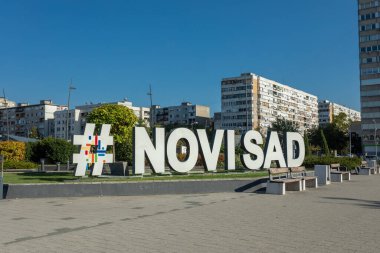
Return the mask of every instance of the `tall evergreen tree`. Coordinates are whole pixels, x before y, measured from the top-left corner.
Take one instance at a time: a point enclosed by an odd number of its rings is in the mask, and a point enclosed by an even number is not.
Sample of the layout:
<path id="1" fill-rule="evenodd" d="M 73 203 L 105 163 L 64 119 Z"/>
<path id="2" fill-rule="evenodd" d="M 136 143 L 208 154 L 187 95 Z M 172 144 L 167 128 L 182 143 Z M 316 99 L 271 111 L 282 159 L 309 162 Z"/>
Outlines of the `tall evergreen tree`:
<path id="1" fill-rule="evenodd" d="M 309 140 L 306 130 L 304 133 L 304 137 L 305 151 L 305 156 L 310 156 L 311 154 L 311 152 Z"/>
<path id="2" fill-rule="evenodd" d="M 319 131 L 321 131 L 321 135 L 322 145 L 321 143 L 322 149 L 322 153 L 327 156 L 330 156 L 330 152 L 328 144 L 326 138 L 322 129 Z"/>

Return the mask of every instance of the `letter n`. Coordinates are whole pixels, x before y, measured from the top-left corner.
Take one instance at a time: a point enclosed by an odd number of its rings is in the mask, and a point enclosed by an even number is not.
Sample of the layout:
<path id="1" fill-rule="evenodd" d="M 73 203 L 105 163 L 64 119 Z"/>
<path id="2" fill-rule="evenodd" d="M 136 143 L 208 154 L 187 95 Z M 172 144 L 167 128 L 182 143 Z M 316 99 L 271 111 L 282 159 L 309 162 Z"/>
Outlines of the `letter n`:
<path id="1" fill-rule="evenodd" d="M 134 127 L 133 132 L 133 174 L 143 174 L 145 171 L 145 157 L 147 157 L 152 169 L 156 173 L 165 173 L 165 128 L 153 128 L 153 135 L 154 145 L 144 127 Z"/>

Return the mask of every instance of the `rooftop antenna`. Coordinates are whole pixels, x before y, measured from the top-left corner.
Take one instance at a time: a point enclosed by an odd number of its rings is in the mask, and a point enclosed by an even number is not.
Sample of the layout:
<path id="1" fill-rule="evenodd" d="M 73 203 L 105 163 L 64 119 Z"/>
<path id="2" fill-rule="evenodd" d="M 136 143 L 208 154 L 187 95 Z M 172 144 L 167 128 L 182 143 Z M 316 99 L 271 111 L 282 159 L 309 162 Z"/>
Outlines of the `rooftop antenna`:
<path id="1" fill-rule="evenodd" d="M 8 109 L 8 104 L 5 93 L 5 89 L 3 89 L 3 92 L 4 102 L 6 110 L 7 126 L 7 141 L 9 141 L 9 137 L 10 131 L 9 124 Z"/>

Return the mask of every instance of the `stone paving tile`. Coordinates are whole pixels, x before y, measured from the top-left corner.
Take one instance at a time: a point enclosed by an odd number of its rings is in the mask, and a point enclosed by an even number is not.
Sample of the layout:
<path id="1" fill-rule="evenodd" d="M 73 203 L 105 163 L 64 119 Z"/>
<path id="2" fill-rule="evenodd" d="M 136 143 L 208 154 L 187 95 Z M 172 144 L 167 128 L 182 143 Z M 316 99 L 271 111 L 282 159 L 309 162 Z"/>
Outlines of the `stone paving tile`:
<path id="1" fill-rule="evenodd" d="M 338 183 L 304 192 L 290 192 L 285 196 L 245 193 L 230 193 L 120 197 L 65 198 L 44 199 L 20 199 L 0 201 L 1 210 L 0 221 L 0 252 L 166 252 L 285 252 L 378 252 L 377 236 L 380 231 L 380 197 L 380 175 L 372 176 L 354 176 L 351 182 Z"/>

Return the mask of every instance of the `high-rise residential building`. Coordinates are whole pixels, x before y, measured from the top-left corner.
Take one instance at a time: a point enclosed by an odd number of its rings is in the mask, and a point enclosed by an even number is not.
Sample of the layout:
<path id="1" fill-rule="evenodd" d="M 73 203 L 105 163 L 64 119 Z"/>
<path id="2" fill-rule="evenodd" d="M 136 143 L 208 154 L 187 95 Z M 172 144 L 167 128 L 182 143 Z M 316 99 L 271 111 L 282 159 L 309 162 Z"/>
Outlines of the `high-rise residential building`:
<path id="1" fill-rule="evenodd" d="M 324 126 L 328 124 L 333 122 L 334 116 L 336 116 L 342 113 L 346 114 L 348 119 L 349 119 L 354 122 L 362 120 L 361 119 L 361 117 L 360 112 L 357 111 L 352 109 L 327 100 L 318 101 L 319 126 Z"/>
<path id="2" fill-rule="evenodd" d="M 310 94 L 262 77 L 252 73 L 244 73 L 237 77 L 223 78 L 221 84 L 222 105 L 221 118 L 221 125 L 223 129 L 231 129 L 243 132 L 254 129 L 258 129 L 264 134 L 277 118 L 283 118 L 298 124 L 300 132 L 318 126 L 318 100 L 316 96 Z"/>
<path id="3" fill-rule="evenodd" d="M 380 127 L 380 1 L 368 0 L 358 0 L 359 47 L 360 77 L 361 111 L 362 131 L 363 153 L 367 153 L 369 155 L 375 155 L 375 150 L 380 150 L 378 143 L 380 132 L 376 130 Z"/>
<path id="4" fill-rule="evenodd" d="M 54 112 L 67 109 L 67 106 L 59 105 L 54 105 L 51 100 L 41 100 L 39 104 L 35 104 L 31 105 L 21 103 L 13 107 L 1 108 L 0 111 L 0 134 L 7 134 L 25 137 L 29 137 L 32 132 L 36 131 L 41 137 L 54 136 L 53 128 L 51 119 L 54 119 Z"/>
<path id="5" fill-rule="evenodd" d="M 139 107 L 133 106 L 132 102 L 125 100 L 121 101 L 104 103 L 88 104 L 77 106 L 73 109 L 71 109 L 68 113 L 67 110 L 63 111 L 57 111 L 54 116 L 54 132 L 56 138 L 71 139 L 73 135 L 78 135 L 83 133 L 86 125 L 87 119 L 88 114 L 97 108 L 103 105 L 110 104 L 116 104 L 124 106 L 132 110 L 138 119 L 144 121 L 147 126 L 149 126 L 150 109 L 146 107 Z M 67 117 L 69 120 L 68 129 L 68 134 L 66 128 L 67 128 Z M 66 138 L 67 133 L 69 138 Z"/>
<path id="6" fill-rule="evenodd" d="M 164 125 L 162 126 L 171 125 L 193 125 L 206 126 L 206 127 L 211 125 L 210 113 L 210 109 L 208 106 L 198 105 L 194 105 L 188 102 L 184 102 L 180 104 L 182 105 L 176 106 L 163 107 L 155 106 L 153 108 L 153 116 L 152 120 L 155 125 Z"/>

